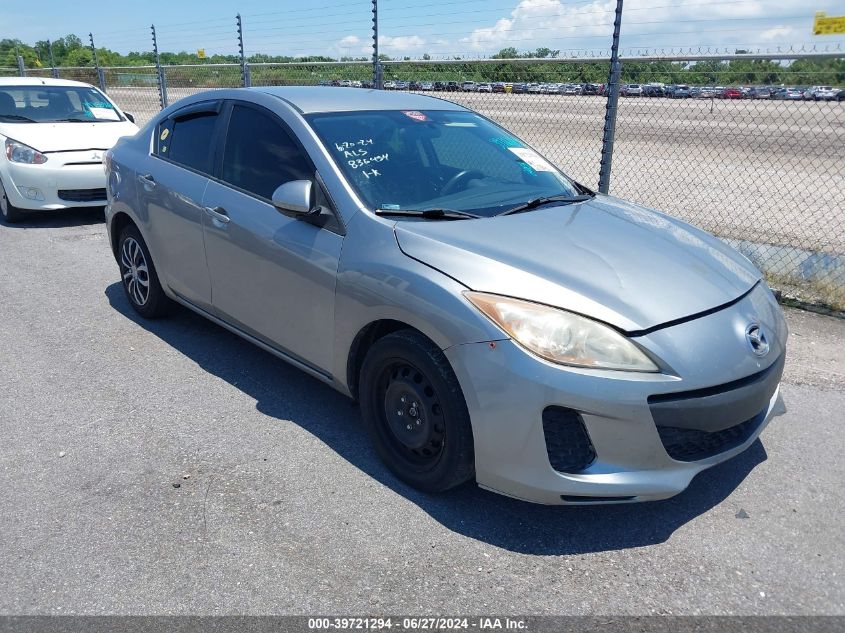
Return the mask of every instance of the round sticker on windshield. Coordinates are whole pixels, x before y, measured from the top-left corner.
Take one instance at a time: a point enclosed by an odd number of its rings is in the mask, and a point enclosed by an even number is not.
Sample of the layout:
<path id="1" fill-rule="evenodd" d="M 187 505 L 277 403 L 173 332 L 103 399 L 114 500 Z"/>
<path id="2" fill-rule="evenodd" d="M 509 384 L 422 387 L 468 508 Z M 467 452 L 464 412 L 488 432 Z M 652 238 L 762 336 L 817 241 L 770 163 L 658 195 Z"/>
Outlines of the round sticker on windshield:
<path id="1" fill-rule="evenodd" d="M 164 128 L 161 133 L 160 136 L 160 140 L 162 141 L 166 140 L 169 134 L 169 130 L 168 128 Z"/>
<path id="2" fill-rule="evenodd" d="M 418 121 L 425 122 L 429 120 L 427 116 L 421 112 L 417 111 L 403 111 L 403 114 L 410 118 Z"/>

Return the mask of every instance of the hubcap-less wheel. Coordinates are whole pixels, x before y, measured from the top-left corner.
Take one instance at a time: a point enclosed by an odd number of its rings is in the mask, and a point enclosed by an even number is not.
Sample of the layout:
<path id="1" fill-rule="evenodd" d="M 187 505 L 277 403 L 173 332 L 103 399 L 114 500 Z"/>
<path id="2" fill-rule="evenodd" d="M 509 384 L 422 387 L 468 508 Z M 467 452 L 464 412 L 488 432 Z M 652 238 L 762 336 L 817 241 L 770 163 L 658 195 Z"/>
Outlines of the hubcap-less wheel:
<path id="1" fill-rule="evenodd" d="M 384 368 L 379 381 L 379 389 L 383 399 L 385 420 L 390 433 L 389 439 L 395 450 L 399 452 L 405 460 L 421 468 L 428 468 L 437 463 L 443 451 L 445 432 L 442 407 L 433 388 L 422 372 L 405 361 L 397 361 Z"/>
<path id="2" fill-rule="evenodd" d="M 123 282 L 130 297 L 139 307 L 145 305 L 149 298 L 150 282 L 148 265 L 140 244 L 133 237 L 127 237 L 123 242 L 121 248 L 121 261 Z"/>

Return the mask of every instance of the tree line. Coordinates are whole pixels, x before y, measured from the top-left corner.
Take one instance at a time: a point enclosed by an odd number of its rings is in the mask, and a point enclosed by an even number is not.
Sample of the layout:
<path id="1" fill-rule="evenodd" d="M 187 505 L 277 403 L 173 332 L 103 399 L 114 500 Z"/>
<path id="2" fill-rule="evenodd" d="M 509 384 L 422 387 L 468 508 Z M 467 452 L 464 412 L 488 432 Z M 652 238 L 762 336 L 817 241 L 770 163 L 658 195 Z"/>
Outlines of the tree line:
<path id="1" fill-rule="evenodd" d="M 651 62 L 625 62 L 622 66 L 621 81 L 625 83 L 647 83 L 654 82 L 697 85 L 845 85 L 845 58 L 799 59 L 789 62 L 743 59 L 727 61 L 707 60 L 692 62 L 657 61 Z M 449 63 L 433 61 L 430 55 L 423 55 L 424 64 L 407 57 L 396 58 L 381 54 L 381 60 L 396 62 L 384 66 L 384 79 L 449 80 L 602 83 L 607 82 L 608 66 L 606 62 L 560 60 L 560 51 L 543 47 L 523 52 L 508 46 L 490 57 L 501 62 L 460 63 L 460 57 L 454 57 Z M 0 39 L 0 67 L 16 68 L 16 56 L 21 55 L 27 68 L 50 67 L 49 43 L 45 40 L 29 45 L 15 39 Z M 94 66 L 92 49 L 77 36 L 72 34 L 52 41 L 53 61 L 57 67 Z M 152 51 L 133 51 L 123 54 L 104 48 L 97 48 L 97 56 L 100 66 L 133 66 L 152 65 L 155 61 Z M 177 53 L 162 51 L 160 57 L 162 63 L 167 65 L 239 63 L 238 55 L 211 55 L 201 59 L 196 52 L 181 51 Z M 281 55 L 254 54 L 246 58 L 249 63 L 298 63 L 338 61 L 334 58 L 325 56 L 294 57 Z M 370 76 L 367 66 L 327 67 L 319 74 L 338 78 L 361 79 Z M 368 57 L 341 57 L 340 61 L 355 62 L 369 62 Z M 527 63 L 518 61 L 527 58 L 549 60 Z"/>

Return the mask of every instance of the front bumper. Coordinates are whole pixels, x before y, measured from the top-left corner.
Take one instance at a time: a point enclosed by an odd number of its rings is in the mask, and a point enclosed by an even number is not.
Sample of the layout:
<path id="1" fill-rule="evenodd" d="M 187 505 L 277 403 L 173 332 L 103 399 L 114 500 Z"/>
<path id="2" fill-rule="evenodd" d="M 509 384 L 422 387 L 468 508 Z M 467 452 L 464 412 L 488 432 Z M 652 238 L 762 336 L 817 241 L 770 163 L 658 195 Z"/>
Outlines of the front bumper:
<path id="1" fill-rule="evenodd" d="M 588 503 L 659 500 L 682 492 L 698 472 L 733 457 L 750 446 L 780 407 L 778 386 L 785 352 L 786 324 L 770 292 L 761 284 L 738 303 L 716 313 L 637 337 L 637 341 L 672 367 L 659 374 L 603 371 L 562 367 L 541 360 L 510 340 L 459 345 L 444 350 L 461 384 L 472 421 L 475 446 L 476 480 L 480 486 L 509 496 L 545 504 Z M 553 467 L 542 416 L 549 408 L 571 411 L 582 421 L 595 455 L 588 465 L 567 473 Z M 770 352 L 763 358 L 754 355 L 744 341 L 749 322 L 757 322 L 770 333 Z M 699 427 L 720 434 L 720 443 L 699 440 Z M 711 421 L 701 409 L 711 406 L 715 415 Z M 692 436 L 692 450 L 680 440 Z M 672 401 L 681 403 L 673 414 Z M 746 419 L 750 406 L 757 410 Z"/>
<path id="2" fill-rule="evenodd" d="M 106 180 L 101 157 L 95 159 L 94 154 L 100 155 L 104 152 L 86 151 L 82 152 L 65 152 L 49 153 L 47 163 L 39 165 L 5 162 L 2 177 L 8 199 L 13 206 L 23 210 L 56 210 L 81 207 L 102 206 L 106 204 Z"/>

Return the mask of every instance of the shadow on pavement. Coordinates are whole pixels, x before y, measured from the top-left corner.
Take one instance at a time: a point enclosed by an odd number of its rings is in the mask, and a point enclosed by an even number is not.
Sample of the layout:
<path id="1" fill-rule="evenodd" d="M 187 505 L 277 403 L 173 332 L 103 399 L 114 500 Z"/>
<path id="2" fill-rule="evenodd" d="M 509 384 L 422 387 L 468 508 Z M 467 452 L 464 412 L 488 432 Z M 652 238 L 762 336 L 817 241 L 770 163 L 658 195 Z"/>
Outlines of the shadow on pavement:
<path id="1" fill-rule="evenodd" d="M 152 321 L 142 320 L 129 305 L 120 283 L 115 282 L 105 290 L 106 297 L 114 309 L 164 341 L 212 374 L 228 382 L 256 400 L 258 410 L 274 419 L 293 422 L 320 439 L 346 460 L 384 485 L 413 502 L 449 530 L 520 554 L 563 555 L 616 550 L 651 545 L 666 541 L 676 529 L 722 502 L 767 455 L 759 440 L 739 456 L 698 475 L 684 493 L 666 501 L 627 505 L 548 507 L 522 502 L 488 492 L 470 484 L 440 495 L 420 493 L 397 480 L 377 458 L 361 425 L 358 410 L 350 400 L 322 383 L 205 319 L 180 307 L 167 319 Z"/>
<path id="2" fill-rule="evenodd" d="M 12 229 L 29 229 L 62 228 L 99 224 L 104 223 L 104 216 L 103 207 L 82 207 L 72 209 L 53 211 L 38 211 L 26 214 L 21 221 L 11 224 L 0 218 L 0 225 Z"/>

